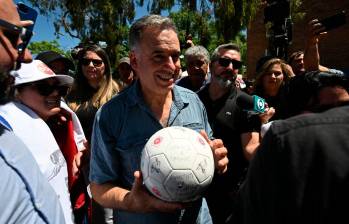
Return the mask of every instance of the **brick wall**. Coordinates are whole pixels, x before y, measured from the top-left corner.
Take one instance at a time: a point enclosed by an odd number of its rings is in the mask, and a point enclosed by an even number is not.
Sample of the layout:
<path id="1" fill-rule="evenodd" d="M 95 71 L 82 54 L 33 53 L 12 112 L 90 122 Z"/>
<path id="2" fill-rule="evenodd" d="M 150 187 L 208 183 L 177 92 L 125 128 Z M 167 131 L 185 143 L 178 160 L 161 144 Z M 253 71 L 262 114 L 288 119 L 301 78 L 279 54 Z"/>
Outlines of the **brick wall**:
<path id="1" fill-rule="evenodd" d="M 303 50 L 305 41 L 305 31 L 307 22 L 314 18 L 323 18 L 334 14 L 342 10 L 346 10 L 347 14 L 347 21 L 346 25 L 331 31 L 320 41 L 319 47 L 321 64 L 329 67 L 349 70 L 349 0 L 303 0 L 302 9 L 306 14 L 302 20 L 294 22 L 293 27 L 293 40 L 292 44 L 289 48 L 289 53 L 298 50 Z M 262 10 L 256 14 L 256 18 L 251 22 L 247 32 L 248 49 L 247 50 L 247 77 L 254 77 L 255 73 L 255 66 L 257 59 L 264 55 L 265 50 L 267 47 L 267 41 L 265 35 L 264 19 L 263 10 Z"/>

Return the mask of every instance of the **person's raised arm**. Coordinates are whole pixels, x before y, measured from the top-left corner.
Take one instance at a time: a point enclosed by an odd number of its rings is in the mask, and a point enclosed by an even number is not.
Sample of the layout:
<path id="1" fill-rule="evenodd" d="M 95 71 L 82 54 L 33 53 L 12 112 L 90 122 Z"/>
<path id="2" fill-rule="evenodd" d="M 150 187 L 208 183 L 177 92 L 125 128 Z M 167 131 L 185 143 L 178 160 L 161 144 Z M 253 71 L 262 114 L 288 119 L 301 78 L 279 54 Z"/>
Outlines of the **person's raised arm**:
<path id="1" fill-rule="evenodd" d="M 324 31 L 325 29 L 319 21 L 318 19 L 314 19 L 309 22 L 307 28 L 307 36 L 305 49 L 304 58 L 304 66 L 306 71 L 317 71 L 315 70 L 324 71 L 328 71 L 328 68 L 321 65 L 320 64 L 320 56 L 319 52 L 318 47 L 319 38 L 324 35 L 328 33 Z"/>

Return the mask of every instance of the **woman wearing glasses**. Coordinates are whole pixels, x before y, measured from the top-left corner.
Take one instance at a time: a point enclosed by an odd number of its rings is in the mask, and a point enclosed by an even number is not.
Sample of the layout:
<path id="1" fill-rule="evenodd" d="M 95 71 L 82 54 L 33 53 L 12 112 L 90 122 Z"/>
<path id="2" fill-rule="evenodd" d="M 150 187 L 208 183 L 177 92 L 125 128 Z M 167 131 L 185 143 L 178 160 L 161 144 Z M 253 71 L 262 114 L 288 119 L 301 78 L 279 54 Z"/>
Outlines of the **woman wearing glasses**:
<path id="1" fill-rule="evenodd" d="M 100 47 L 96 45 L 91 45 L 85 47 L 79 51 L 78 56 L 77 71 L 72 89 L 66 98 L 69 105 L 79 118 L 87 138 L 90 143 L 94 117 L 97 110 L 113 96 L 119 92 L 119 87 L 112 77 L 109 58 L 104 50 Z"/>
<path id="2" fill-rule="evenodd" d="M 100 47 L 96 45 L 91 45 L 85 47 L 79 51 L 78 55 L 77 72 L 75 76 L 75 81 L 71 90 L 67 97 L 68 104 L 78 117 L 80 121 L 88 142 L 91 142 L 92 129 L 95 115 L 98 109 L 115 95 L 119 92 L 119 87 L 112 77 L 109 58 L 105 51 Z M 105 212 L 98 204 L 93 202 L 92 207 L 92 223 L 102 223 L 107 222 L 106 220 L 112 219 L 112 210 L 105 209 Z M 85 158 L 86 164 L 82 164 L 84 170 L 86 170 L 86 182 L 88 182 L 89 158 Z"/>
<path id="3" fill-rule="evenodd" d="M 3 116 L 12 128 L 14 133 L 24 142 L 31 152 L 39 166 L 41 171 L 46 177 L 58 196 L 61 206 L 63 210 L 66 223 L 73 223 L 73 216 L 67 182 L 68 176 L 67 162 L 58 144 L 47 123 L 52 118 L 58 116 L 62 109 L 60 108 L 61 97 L 65 96 L 69 88 L 73 82 L 73 78 L 65 75 L 57 75 L 51 70 L 41 61 L 34 60 L 31 64 L 21 64 L 21 69 L 12 73 L 15 78 L 13 92 L 13 100 L 4 105 L 0 106 L 0 115 Z"/>

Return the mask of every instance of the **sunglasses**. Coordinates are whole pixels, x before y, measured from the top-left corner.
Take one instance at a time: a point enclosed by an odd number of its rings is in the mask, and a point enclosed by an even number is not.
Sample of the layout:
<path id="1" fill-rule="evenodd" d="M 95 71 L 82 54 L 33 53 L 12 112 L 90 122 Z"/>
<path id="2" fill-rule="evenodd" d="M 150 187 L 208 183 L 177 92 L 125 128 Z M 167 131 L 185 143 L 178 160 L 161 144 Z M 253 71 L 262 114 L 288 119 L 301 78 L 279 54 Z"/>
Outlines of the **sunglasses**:
<path id="1" fill-rule="evenodd" d="M 227 58 L 221 57 L 223 58 L 219 58 L 218 61 L 219 65 L 223 66 L 221 67 L 226 67 L 230 65 L 231 62 L 232 64 L 234 69 L 240 69 L 242 66 L 242 62 L 234 59 Z"/>
<path id="2" fill-rule="evenodd" d="M 22 56 L 33 34 L 33 32 L 23 27 L 18 26 L 1 19 L 0 20 L 0 27 L 4 28 L 3 33 L 13 46 L 13 47 L 17 49 L 19 56 Z M 22 42 L 23 43 L 18 44 L 18 38 L 21 38 Z"/>
<path id="3" fill-rule="evenodd" d="M 34 88 L 39 94 L 43 96 L 47 96 L 51 95 L 54 91 L 57 91 L 60 96 L 65 96 L 67 93 L 69 88 L 68 86 L 60 85 L 51 85 L 46 82 L 35 82 L 37 83 L 33 83 L 21 85 L 22 87 L 26 86 L 30 86 Z"/>
<path id="4" fill-rule="evenodd" d="M 82 64 L 82 65 L 86 66 L 90 65 L 90 64 L 92 60 L 93 66 L 98 67 L 102 65 L 103 61 L 104 60 L 95 59 L 91 59 L 83 58 L 81 62 Z"/>

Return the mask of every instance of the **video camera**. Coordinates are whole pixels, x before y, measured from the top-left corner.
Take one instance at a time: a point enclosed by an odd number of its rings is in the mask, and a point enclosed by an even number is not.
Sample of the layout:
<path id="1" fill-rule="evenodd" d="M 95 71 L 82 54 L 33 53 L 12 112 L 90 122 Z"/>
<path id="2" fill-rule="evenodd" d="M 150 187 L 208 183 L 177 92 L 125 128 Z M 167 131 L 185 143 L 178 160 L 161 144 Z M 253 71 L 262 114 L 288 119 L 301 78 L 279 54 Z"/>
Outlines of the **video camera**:
<path id="1" fill-rule="evenodd" d="M 267 5 L 264 11 L 264 23 L 270 22 L 271 26 L 268 32 L 269 46 L 269 54 L 282 59 L 287 60 L 287 46 L 291 43 L 292 39 L 292 23 L 290 15 L 290 0 L 267 0 Z"/>
<path id="2" fill-rule="evenodd" d="M 287 18 L 290 16 L 290 1 L 288 0 L 268 0 L 266 8 L 264 10 L 264 23 L 270 22 L 274 23 L 277 22 L 281 22 L 281 23 Z"/>

